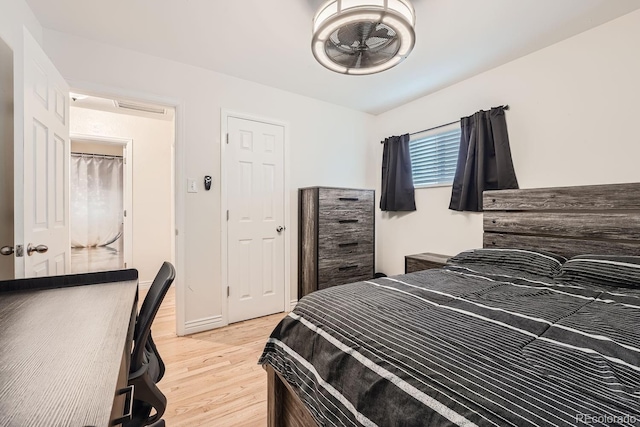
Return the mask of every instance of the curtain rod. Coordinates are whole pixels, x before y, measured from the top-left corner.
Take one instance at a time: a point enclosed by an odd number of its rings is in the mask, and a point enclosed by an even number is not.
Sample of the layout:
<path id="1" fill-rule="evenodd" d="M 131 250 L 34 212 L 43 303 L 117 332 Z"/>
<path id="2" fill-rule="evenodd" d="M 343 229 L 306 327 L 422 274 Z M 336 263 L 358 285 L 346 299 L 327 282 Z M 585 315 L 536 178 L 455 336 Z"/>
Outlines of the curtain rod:
<path id="1" fill-rule="evenodd" d="M 425 132 L 429 131 L 448 126 L 455 124 L 460 122 L 460 120 L 457 120 L 452 122 L 440 125 L 423 130 L 411 133 L 408 134 L 410 135 L 414 135 Z M 509 105 L 504 105 L 503 108 L 505 110 L 509 110 Z M 384 141 L 380 142 L 384 144 Z M 498 107 L 493 107 L 496 108 Z"/>
<path id="2" fill-rule="evenodd" d="M 427 129 L 416 132 L 411 133 L 408 135 L 413 135 L 425 132 L 454 124 L 460 122 L 460 120 L 458 120 L 452 122 L 437 126 Z M 504 110 L 509 110 L 509 105 L 505 105 L 503 106 L 502 106 Z M 499 108 L 497 107 L 492 107 L 495 108 Z"/>
<path id="3" fill-rule="evenodd" d="M 72 157 L 73 156 L 89 157 L 110 158 L 123 158 L 123 156 L 117 155 L 113 155 L 95 154 L 89 153 L 71 152 Z"/>

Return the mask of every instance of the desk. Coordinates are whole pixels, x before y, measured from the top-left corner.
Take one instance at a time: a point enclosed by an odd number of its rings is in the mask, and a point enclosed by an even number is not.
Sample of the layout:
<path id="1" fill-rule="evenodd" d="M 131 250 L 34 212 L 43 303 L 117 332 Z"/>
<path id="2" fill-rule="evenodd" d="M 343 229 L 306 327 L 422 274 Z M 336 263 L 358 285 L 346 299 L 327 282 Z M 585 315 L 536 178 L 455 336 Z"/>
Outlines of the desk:
<path id="1" fill-rule="evenodd" d="M 71 280 L 55 278 L 28 279 L 0 282 L 0 426 L 109 426 L 112 419 L 122 415 L 123 398 L 116 398 L 117 389 L 126 386 L 137 300 L 137 270 L 126 270 L 115 274 L 116 281 L 95 284 L 105 273 L 68 276 Z"/>

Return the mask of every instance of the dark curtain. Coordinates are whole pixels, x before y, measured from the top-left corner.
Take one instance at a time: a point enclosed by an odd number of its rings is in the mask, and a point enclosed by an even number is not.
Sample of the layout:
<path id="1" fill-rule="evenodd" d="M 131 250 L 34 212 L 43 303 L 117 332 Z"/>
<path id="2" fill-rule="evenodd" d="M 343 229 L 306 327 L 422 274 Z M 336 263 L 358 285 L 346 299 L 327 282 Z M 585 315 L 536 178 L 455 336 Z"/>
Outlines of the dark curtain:
<path id="1" fill-rule="evenodd" d="M 505 117 L 504 107 L 497 107 L 487 111 L 479 111 L 472 116 L 461 118 L 461 139 L 456 172 L 454 178 L 452 194 L 449 208 L 458 211 L 482 211 L 482 195 L 484 190 L 509 189 L 517 189 L 518 185 L 512 161 Z"/>
<path id="2" fill-rule="evenodd" d="M 381 211 L 412 211 L 416 210 L 409 147 L 409 133 L 401 136 L 393 136 L 385 139 L 382 164 L 382 187 L 380 205 Z"/>

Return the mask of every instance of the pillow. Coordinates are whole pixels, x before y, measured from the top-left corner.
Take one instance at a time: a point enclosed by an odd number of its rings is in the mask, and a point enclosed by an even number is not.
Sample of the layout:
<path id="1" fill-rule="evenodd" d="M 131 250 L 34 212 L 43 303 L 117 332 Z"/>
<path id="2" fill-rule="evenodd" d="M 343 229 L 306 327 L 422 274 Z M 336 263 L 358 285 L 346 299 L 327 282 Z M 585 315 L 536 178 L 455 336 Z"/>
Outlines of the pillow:
<path id="1" fill-rule="evenodd" d="M 592 284 L 620 287 L 640 288 L 640 257 L 636 256 L 585 255 L 580 255 L 572 258 L 563 265 L 561 273 L 556 279 L 563 280 L 570 280 L 584 282 Z"/>
<path id="2" fill-rule="evenodd" d="M 567 259 L 551 252 L 533 250 L 501 248 L 483 248 L 464 251 L 450 259 L 448 262 L 455 265 L 463 265 L 476 264 L 500 266 L 541 276 L 552 278 L 560 273 L 562 265 Z"/>

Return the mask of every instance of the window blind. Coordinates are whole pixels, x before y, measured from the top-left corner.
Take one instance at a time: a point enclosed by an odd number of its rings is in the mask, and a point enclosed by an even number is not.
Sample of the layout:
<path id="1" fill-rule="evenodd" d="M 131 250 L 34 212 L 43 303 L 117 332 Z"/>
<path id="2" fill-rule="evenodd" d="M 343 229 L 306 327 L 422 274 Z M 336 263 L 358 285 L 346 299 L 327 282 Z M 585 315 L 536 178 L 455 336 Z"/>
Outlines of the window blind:
<path id="1" fill-rule="evenodd" d="M 441 132 L 425 137 L 419 137 L 409 142 L 414 187 L 418 187 L 439 184 L 452 184 L 456 170 L 461 132 L 459 128 L 458 129 Z"/>

